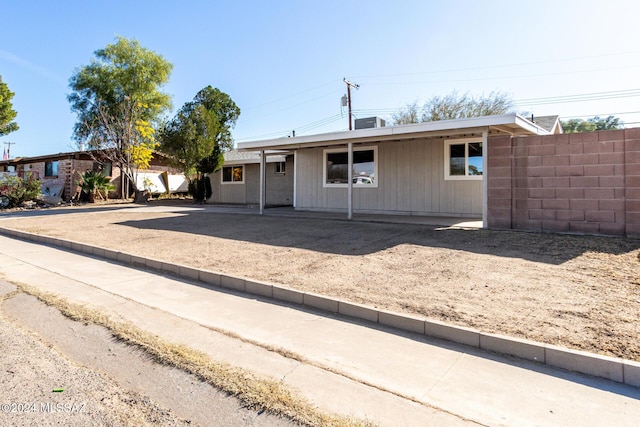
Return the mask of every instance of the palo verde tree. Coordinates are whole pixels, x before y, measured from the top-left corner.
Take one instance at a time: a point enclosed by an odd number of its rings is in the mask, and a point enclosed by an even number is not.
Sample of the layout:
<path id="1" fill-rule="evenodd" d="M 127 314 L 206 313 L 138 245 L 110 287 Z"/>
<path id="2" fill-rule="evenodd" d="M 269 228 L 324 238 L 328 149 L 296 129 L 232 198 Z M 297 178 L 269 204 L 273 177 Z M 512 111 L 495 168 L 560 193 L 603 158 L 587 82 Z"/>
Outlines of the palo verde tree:
<path id="1" fill-rule="evenodd" d="M 3 136 L 19 129 L 18 125 L 14 120 L 18 113 L 14 109 L 11 101 L 14 95 L 14 93 L 10 91 L 6 83 L 2 82 L 2 76 L 0 76 L 0 136 Z"/>
<path id="2" fill-rule="evenodd" d="M 210 185 L 207 174 L 214 172 L 220 168 L 223 162 L 222 154 L 233 147 L 233 140 L 231 134 L 231 129 L 235 124 L 240 114 L 240 109 L 227 94 L 218 89 L 207 86 L 198 92 L 192 101 L 185 103 L 172 120 L 168 121 L 162 129 L 159 136 L 161 151 L 170 156 L 174 165 L 183 171 L 190 181 L 190 190 L 196 202 L 202 202 L 210 196 Z"/>
<path id="3" fill-rule="evenodd" d="M 134 183 L 134 193 L 139 194 L 135 185 L 137 169 L 147 167 L 157 144 L 154 137 L 154 130 L 160 122 L 160 116 L 171 108 L 171 101 L 168 94 L 161 92 L 160 88 L 168 81 L 173 66 L 160 55 L 141 46 L 138 41 L 118 37 L 115 43 L 107 45 L 104 49 L 97 50 L 90 64 L 75 70 L 69 85 L 73 92 L 67 97 L 71 105 L 71 110 L 77 114 L 77 121 L 74 127 L 74 137 L 80 147 L 86 144 L 94 156 L 102 159 L 106 158 L 120 167 L 123 178 L 121 188 L 123 197 L 129 193 L 127 183 Z"/>
<path id="4" fill-rule="evenodd" d="M 475 97 L 467 93 L 460 95 L 454 91 L 449 94 L 444 96 L 435 96 L 431 98 L 420 108 L 416 102 L 407 105 L 392 116 L 393 120 L 395 124 L 404 124 L 454 119 L 504 114 L 515 112 L 512 99 L 508 94 L 501 92 L 494 91 L 487 96 L 481 96 Z"/>

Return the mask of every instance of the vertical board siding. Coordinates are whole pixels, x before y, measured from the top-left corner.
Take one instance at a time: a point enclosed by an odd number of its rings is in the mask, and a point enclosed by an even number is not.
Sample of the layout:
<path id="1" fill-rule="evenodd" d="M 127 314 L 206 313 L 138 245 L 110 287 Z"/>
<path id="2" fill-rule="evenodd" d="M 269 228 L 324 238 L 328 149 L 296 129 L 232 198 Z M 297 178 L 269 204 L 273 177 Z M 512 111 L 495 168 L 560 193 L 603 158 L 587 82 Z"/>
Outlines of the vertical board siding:
<path id="1" fill-rule="evenodd" d="M 482 214 L 482 181 L 445 181 L 443 168 L 444 160 L 444 142 L 440 140 L 422 140 L 384 142 L 376 144 L 367 144 L 362 146 L 378 145 L 378 188 L 364 188 L 354 187 L 354 210 L 364 212 L 428 214 L 441 215 L 467 215 L 478 216 Z M 347 188 L 323 188 L 323 175 L 324 161 L 322 148 L 298 150 L 298 188 L 296 205 L 298 209 L 332 210 L 345 211 L 347 206 Z"/>

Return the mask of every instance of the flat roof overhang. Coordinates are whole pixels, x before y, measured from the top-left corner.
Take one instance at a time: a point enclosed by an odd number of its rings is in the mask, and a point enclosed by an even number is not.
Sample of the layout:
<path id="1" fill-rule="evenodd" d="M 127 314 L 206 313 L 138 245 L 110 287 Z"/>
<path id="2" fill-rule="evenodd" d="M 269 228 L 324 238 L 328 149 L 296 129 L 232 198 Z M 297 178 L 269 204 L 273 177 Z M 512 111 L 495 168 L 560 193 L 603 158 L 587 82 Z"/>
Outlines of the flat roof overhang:
<path id="1" fill-rule="evenodd" d="M 548 131 L 517 114 L 500 115 L 429 122 L 397 126 L 354 130 L 311 135 L 264 140 L 250 141 L 238 143 L 237 149 L 241 151 L 274 150 L 292 150 L 322 146 L 343 145 L 350 142 L 356 144 L 361 143 L 422 138 L 447 138 L 482 135 L 482 131 L 488 131 L 489 135 L 508 135 L 517 136 L 540 135 L 550 135 Z"/>

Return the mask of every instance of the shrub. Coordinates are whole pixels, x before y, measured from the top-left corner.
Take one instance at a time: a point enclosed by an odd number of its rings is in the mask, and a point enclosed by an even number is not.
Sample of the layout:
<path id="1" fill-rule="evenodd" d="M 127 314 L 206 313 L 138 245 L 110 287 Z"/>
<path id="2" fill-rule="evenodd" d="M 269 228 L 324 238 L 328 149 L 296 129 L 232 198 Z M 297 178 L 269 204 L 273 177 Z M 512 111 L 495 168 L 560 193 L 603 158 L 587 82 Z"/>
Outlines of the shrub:
<path id="1" fill-rule="evenodd" d="M 36 200 L 41 193 L 41 185 L 39 180 L 33 179 L 32 175 L 27 175 L 24 179 L 14 176 L 8 176 L 0 179 L 0 196 L 3 196 L 3 199 L 8 200 L 8 204 L 5 208 L 11 208 L 19 206 L 22 202 Z"/>
<path id="2" fill-rule="evenodd" d="M 82 180 L 81 187 L 84 192 L 89 195 L 90 202 L 93 202 L 96 195 L 104 199 L 108 197 L 108 192 L 113 191 L 115 187 L 108 178 L 101 174 L 93 171 L 86 171 L 82 176 Z M 104 198 L 101 194 L 104 193 Z"/>
<path id="3" fill-rule="evenodd" d="M 188 192 L 193 198 L 195 203 L 204 203 L 207 199 L 211 197 L 212 191 L 210 180 L 207 175 L 203 175 L 190 181 L 188 185 Z"/>

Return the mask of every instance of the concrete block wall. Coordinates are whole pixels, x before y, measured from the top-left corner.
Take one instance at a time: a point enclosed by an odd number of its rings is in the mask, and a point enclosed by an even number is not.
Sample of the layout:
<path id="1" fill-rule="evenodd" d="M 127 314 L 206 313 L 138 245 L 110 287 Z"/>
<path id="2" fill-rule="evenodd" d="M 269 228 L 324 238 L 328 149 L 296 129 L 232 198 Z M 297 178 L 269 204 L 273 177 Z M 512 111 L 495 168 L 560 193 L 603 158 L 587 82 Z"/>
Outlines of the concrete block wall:
<path id="1" fill-rule="evenodd" d="M 529 137 L 491 137 L 488 142 L 488 224 L 490 228 L 506 228 L 527 230 L 612 235 L 640 236 L 640 129 L 621 130 Z"/>

